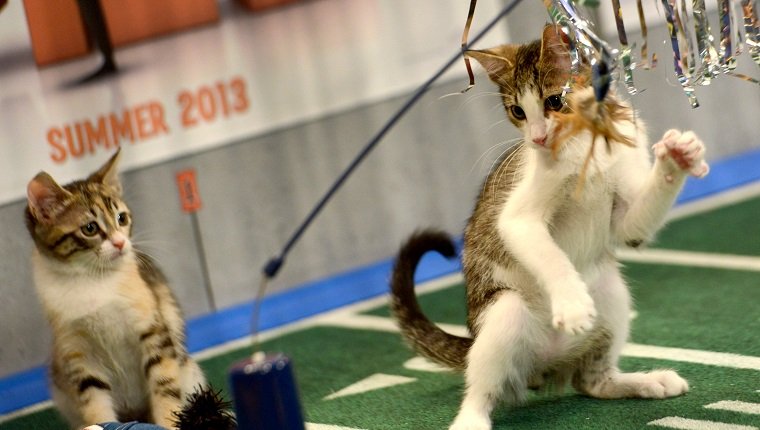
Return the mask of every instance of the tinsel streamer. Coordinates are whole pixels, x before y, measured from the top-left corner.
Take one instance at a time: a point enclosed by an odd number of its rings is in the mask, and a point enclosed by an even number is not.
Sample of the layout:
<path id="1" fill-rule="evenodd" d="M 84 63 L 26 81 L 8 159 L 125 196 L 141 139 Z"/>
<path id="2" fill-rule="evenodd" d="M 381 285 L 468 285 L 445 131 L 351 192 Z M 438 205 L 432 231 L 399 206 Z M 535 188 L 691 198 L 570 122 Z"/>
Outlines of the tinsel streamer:
<path id="1" fill-rule="evenodd" d="M 756 64 L 760 67 L 760 21 L 758 18 L 758 14 L 753 0 L 742 0 L 741 4 L 743 15 L 743 20 L 746 42 L 751 57 Z"/>
<path id="2" fill-rule="evenodd" d="M 641 30 L 642 37 L 643 41 L 641 49 L 641 59 L 640 66 L 645 69 L 655 68 L 657 63 L 657 58 L 656 53 L 653 53 L 651 61 L 651 65 L 648 56 L 648 30 L 646 22 L 643 8 L 641 0 L 636 0 L 638 16 Z"/>
<path id="3" fill-rule="evenodd" d="M 633 65 L 631 59 L 631 49 L 628 45 L 628 41 L 623 20 L 621 6 L 619 0 L 612 0 L 613 9 L 619 38 L 621 45 L 619 56 L 623 69 L 624 83 L 629 94 L 633 95 L 638 93 L 633 81 Z"/>
<path id="4" fill-rule="evenodd" d="M 572 90 L 572 85 L 574 81 L 574 77 L 577 76 L 580 70 L 581 60 L 576 44 L 573 38 L 569 34 L 565 33 L 567 37 L 569 52 L 571 60 L 571 77 L 566 83 L 563 87 L 563 91 L 561 95 L 563 103 L 567 103 L 566 102 L 567 93 Z M 562 27 L 563 33 L 570 30 L 566 27 Z"/>
<path id="5" fill-rule="evenodd" d="M 731 9 L 730 0 L 718 0 L 718 7 L 720 27 L 719 59 L 719 63 L 724 73 L 735 70 L 736 65 L 735 59 L 733 55 L 732 38 L 731 30 L 732 26 Z"/>
<path id="6" fill-rule="evenodd" d="M 707 19 L 706 8 L 704 0 L 693 0 L 692 8 L 695 22 L 695 32 L 697 40 L 697 47 L 699 54 L 701 64 L 699 74 L 701 78 L 700 84 L 704 85 L 709 85 L 712 79 L 719 73 L 718 56 L 714 46 L 714 39 Z"/>
<path id="7" fill-rule="evenodd" d="M 464 93 L 471 89 L 475 84 L 474 75 L 469 57 L 465 53 L 467 49 L 469 31 L 472 23 L 477 0 L 471 0 L 465 27 L 462 35 L 461 46 L 463 57 L 469 79 L 469 83 L 467 87 L 460 92 Z"/>
<path id="8" fill-rule="evenodd" d="M 740 9 L 738 1 L 735 0 L 731 2 L 731 24 L 733 32 L 734 44 L 733 42 L 734 50 L 734 57 L 737 57 L 743 53 L 744 49 L 744 38 L 743 25 L 736 23 L 741 23 L 743 20 L 743 12 L 740 16 Z"/>
<path id="9" fill-rule="evenodd" d="M 678 80 L 688 98 L 692 108 L 698 107 L 699 103 L 695 95 L 693 86 L 690 80 L 684 73 L 682 66 L 681 50 L 679 44 L 679 32 L 675 17 L 675 0 L 662 0 L 663 7 L 665 12 L 666 19 L 672 46 L 675 72 Z"/>
<path id="10" fill-rule="evenodd" d="M 567 93 L 571 91 L 573 84 L 574 77 L 577 76 L 580 69 L 581 57 L 570 28 L 570 24 L 563 14 L 559 10 L 551 0 L 544 0 L 545 6 L 552 22 L 558 24 L 567 37 L 569 53 L 571 58 L 571 77 L 563 87 L 563 91 L 561 95 L 563 103 L 566 103 Z"/>
<path id="11" fill-rule="evenodd" d="M 693 44 L 693 40 L 689 24 L 689 16 L 685 0 L 681 0 L 680 5 L 680 13 L 677 7 L 675 10 L 675 17 L 677 25 L 678 25 L 680 45 L 682 48 L 682 65 L 686 69 L 685 73 L 689 79 L 694 82 L 695 78 L 696 67 L 695 52 Z"/>
<path id="12" fill-rule="evenodd" d="M 550 15 L 555 22 L 563 26 L 571 27 L 572 31 L 575 36 L 576 50 L 580 56 L 587 60 L 596 74 L 597 78 L 593 83 L 597 99 L 602 101 L 609 88 L 609 82 L 616 65 L 617 51 L 613 49 L 590 29 L 588 21 L 580 16 L 570 0 L 545 0 L 544 2 Z"/>

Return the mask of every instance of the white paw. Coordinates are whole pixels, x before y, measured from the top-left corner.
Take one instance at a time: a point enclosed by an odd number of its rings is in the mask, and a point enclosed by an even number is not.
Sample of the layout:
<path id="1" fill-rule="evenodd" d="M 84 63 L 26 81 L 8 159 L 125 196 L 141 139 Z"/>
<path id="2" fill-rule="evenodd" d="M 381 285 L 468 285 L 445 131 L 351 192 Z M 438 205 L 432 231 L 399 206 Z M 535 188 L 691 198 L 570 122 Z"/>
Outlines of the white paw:
<path id="1" fill-rule="evenodd" d="M 689 387 L 687 381 L 678 375 L 675 371 L 669 370 L 659 370 L 650 372 L 646 375 L 648 380 L 641 385 L 639 392 L 639 396 L 643 398 L 653 398 L 660 399 L 682 395 L 688 391 Z"/>
<path id="2" fill-rule="evenodd" d="M 581 280 L 576 281 L 555 289 L 551 296 L 552 315 L 552 324 L 555 329 L 564 331 L 569 334 L 574 335 L 582 333 L 591 330 L 596 316 L 596 311 L 594 301 L 588 293 L 585 285 Z"/>
<path id="3" fill-rule="evenodd" d="M 689 131 L 682 133 L 677 130 L 671 129 L 664 134 L 662 139 L 653 145 L 653 150 L 656 157 L 661 160 L 671 160 L 677 167 L 693 176 L 700 178 L 706 176 L 709 171 L 709 166 L 704 160 L 705 147 L 702 141 L 693 132 Z"/>
<path id="4" fill-rule="evenodd" d="M 491 430 L 492 427 L 490 417 L 479 414 L 473 411 L 466 410 L 462 410 L 457 416 L 456 418 L 449 428 L 449 430 Z"/>

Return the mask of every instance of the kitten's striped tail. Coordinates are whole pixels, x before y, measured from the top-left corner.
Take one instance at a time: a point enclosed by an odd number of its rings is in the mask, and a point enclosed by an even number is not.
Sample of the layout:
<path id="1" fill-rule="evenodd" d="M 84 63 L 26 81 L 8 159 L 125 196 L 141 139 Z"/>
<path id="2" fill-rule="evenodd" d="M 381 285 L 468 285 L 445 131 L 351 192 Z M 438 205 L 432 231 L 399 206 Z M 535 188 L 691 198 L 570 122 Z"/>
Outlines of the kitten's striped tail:
<path id="1" fill-rule="evenodd" d="M 456 257 L 455 247 L 450 237 L 444 232 L 432 230 L 424 230 L 413 234 L 401 248 L 394 265 L 391 283 L 391 300 L 390 307 L 403 336 L 417 353 L 437 363 L 453 369 L 464 370 L 466 363 L 466 355 L 472 344 L 473 339 L 453 335 L 444 331 L 432 322 L 421 310 L 414 291 L 414 272 L 421 258 L 427 251 L 435 251 L 448 258 Z"/>

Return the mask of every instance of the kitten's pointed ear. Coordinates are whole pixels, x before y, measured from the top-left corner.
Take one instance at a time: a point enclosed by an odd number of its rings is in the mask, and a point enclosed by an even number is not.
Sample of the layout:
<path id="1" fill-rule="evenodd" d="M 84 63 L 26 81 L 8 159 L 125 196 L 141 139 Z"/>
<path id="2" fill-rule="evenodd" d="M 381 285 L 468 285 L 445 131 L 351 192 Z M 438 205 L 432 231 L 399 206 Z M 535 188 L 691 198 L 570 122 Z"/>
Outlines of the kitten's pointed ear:
<path id="1" fill-rule="evenodd" d="M 121 148 L 119 148 L 113 156 L 97 171 L 89 176 L 88 181 L 98 182 L 111 188 L 119 194 L 122 194 L 122 187 L 118 175 L 118 164 L 119 164 Z"/>
<path id="2" fill-rule="evenodd" d="M 476 60 L 485 70 L 491 80 L 498 84 L 502 83 L 504 79 L 502 76 L 514 67 L 514 56 L 517 49 L 511 45 L 502 45 L 495 48 L 483 50 L 469 50 L 465 52 L 465 55 Z"/>
<path id="3" fill-rule="evenodd" d="M 65 206 L 65 202 L 72 194 L 61 187 L 60 187 L 50 175 L 45 172 L 40 172 L 28 183 L 27 190 L 28 202 L 29 208 L 34 218 L 41 222 L 46 223 L 53 222 L 55 218 Z"/>
<path id="4" fill-rule="evenodd" d="M 541 41 L 541 62 L 547 64 L 552 64 L 561 70 L 570 70 L 571 64 L 571 59 L 569 50 L 570 46 L 570 40 L 559 25 L 551 24 L 547 24 L 544 28 Z"/>

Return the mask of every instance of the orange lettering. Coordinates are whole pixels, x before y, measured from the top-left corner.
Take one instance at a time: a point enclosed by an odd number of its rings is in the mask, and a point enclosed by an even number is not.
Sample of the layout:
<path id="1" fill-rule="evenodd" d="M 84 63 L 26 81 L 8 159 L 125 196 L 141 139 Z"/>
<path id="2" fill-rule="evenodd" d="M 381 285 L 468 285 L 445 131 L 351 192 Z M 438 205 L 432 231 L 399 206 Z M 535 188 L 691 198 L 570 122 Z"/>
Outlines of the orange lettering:
<path id="1" fill-rule="evenodd" d="M 149 105 L 142 105 L 134 109 L 134 115 L 139 139 L 145 139 L 150 137 L 150 116 Z"/>
<path id="2" fill-rule="evenodd" d="M 115 113 L 110 114 L 109 119 L 112 136 L 112 141 L 115 146 L 120 146 L 122 138 L 130 141 L 134 140 L 134 135 L 129 110 L 125 110 L 123 113 L 121 118 Z"/>
<path id="3" fill-rule="evenodd" d="M 65 133 L 68 145 L 70 155 L 76 158 L 80 158 L 84 153 L 84 146 L 82 143 L 82 132 L 80 124 L 75 124 L 75 129 L 77 138 L 75 140 L 73 137 L 71 127 L 67 125 L 65 128 Z"/>
<path id="4" fill-rule="evenodd" d="M 157 102 L 151 102 L 149 105 L 152 124 L 154 134 L 160 133 L 164 133 L 168 134 L 169 130 L 168 126 L 165 120 L 164 109 L 162 104 Z"/>
<path id="5" fill-rule="evenodd" d="M 107 130 L 105 117 L 101 115 L 98 119 L 96 128 L 90 121 L 84 121 L 84 126 L 86 142 L 90 153 L 95 153 L 95 146 L 102 146 L 106 149 L 110 147 Z"/>
<path id="6" fill-rule="evenodd" d="M 63 163 L 66 159 L 67 156 L 65 148 L 61 140 L 63 136 L 61 130 L 58 128 L 51 128 L 47 134 L 47 141 L 54 151 L 50 153 L 51 159 L 56 163 Z"/>

